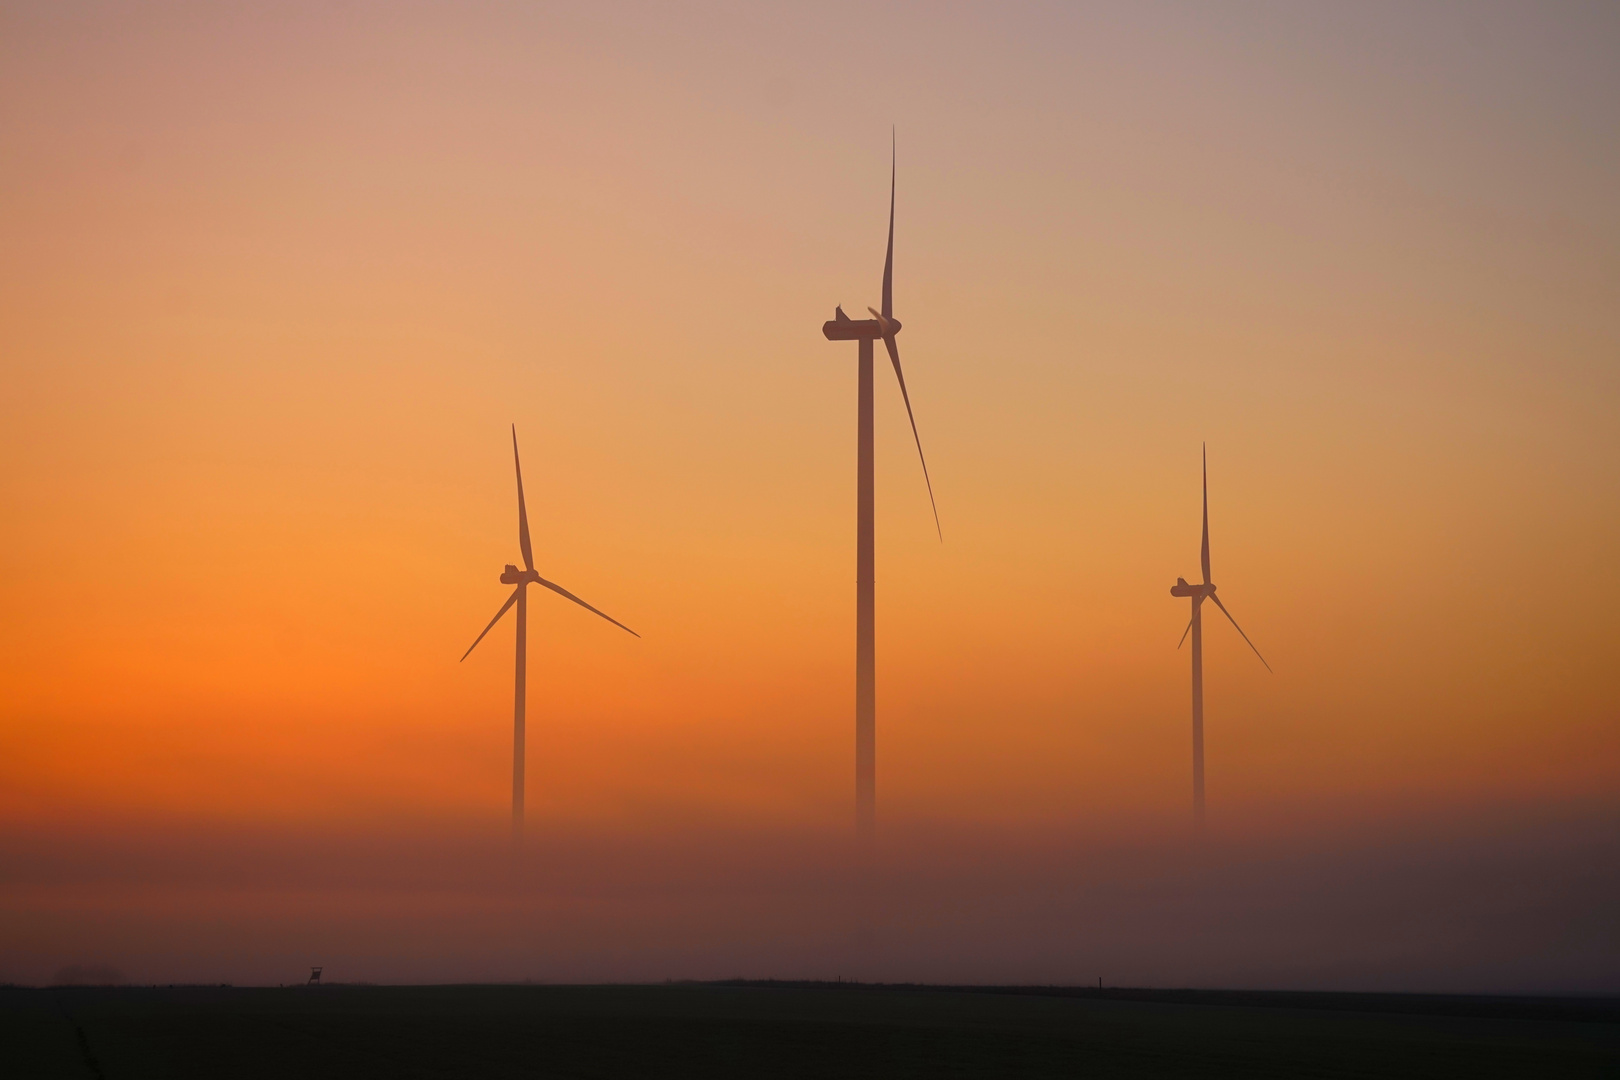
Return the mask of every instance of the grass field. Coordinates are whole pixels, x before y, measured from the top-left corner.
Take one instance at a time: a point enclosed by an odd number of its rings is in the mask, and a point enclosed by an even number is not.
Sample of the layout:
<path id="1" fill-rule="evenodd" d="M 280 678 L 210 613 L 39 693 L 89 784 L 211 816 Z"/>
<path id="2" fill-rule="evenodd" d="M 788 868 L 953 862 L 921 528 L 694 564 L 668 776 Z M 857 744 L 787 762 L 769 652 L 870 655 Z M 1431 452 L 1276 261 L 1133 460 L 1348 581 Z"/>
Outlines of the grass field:
<path id="1" fill-rule="evenodd" d="M 767 983 L 712 983 L 641 986 L 575 986 L 0 988 L 0 1074 L 9 1077 L 201 1078 L 268 1077 L 1048 1077 L 1620 1077 L 1620 1000 L 1017 988 L 965 988 Z"/>

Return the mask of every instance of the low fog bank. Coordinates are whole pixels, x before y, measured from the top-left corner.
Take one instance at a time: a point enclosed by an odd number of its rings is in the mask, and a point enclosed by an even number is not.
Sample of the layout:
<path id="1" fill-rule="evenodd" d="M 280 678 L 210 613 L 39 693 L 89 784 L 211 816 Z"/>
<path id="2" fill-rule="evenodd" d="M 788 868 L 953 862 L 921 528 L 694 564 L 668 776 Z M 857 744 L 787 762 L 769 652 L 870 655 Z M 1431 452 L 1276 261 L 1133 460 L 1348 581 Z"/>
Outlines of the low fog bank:
<path id="1" fill-rule="evenodd" d="M 1177 829 L 1113 839 L 1061 829 L 997 829 L 912 822 L 887 825 L 869 870 L 846 834 L 707 827 L 619 833 L 534 829 L 520 848 L 498 831 L 329 835 L 287 830 L 15 831 L 0 840 L 0 980 L 37 985 L 63 980 L 62 973 L 115 972 L 127 982 L 294 983 L 318 963 L 335 982 L 634 981 L 752 977 L 1217 987 L 1488 992 L 1620 992 L 1620 811 L 1590 807 L 1528 813 L 1511 809 L 1439 820 L 1273 830 L 1266 838 L 1192 837 Z"/>

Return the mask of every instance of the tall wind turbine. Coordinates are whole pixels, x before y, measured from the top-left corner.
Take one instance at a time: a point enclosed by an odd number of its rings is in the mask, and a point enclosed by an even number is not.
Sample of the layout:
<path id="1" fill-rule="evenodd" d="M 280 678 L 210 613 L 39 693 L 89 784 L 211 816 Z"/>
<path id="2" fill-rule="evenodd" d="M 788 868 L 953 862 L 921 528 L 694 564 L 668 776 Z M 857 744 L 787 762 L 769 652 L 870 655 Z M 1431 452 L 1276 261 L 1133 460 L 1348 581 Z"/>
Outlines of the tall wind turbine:
<path id="1" fill-rule="evenodd" d="M 521 570 L 513 564 L 506 564 L 499 580 L 504 584 L 516 586 L 514 591 L 462 657 L 463 662 L 514 603 L 517 609 L 514 710 L 514 739 L 512 817 L 514 835 L 521 834 L 524 815 L 526 734 L 526 661 L 527 587 L 532 584 L 540 585 L 579 605 L 639 638 L 638 634 L 560 586 L 541 577 L 535 569 L 527 518 L 520 464 L 514 424 L 512 431 L 518 502 L 518 537 L 525 568 Z"/>
<path id="2" fill-rule="evenodd" d="M 1216 595 L 1216 587 L 1211 580 L 1207 477 L 1207 446 L 1204 452 L 1203 479 L 1203 512 L 1201 558 L 1203 581 L 1201 585 L 1190 584 L 1180 577 L 1170 591 L 1172 596 L 1191 598 L 1191 619 L 1181 639 L 1184 643 L 1190 632 L 1192 644 L 1193 773 L 1195 818 L 1199 825 L 1203 825 L 1205 814 L 1202 636 L 1201 619 L 1201 605 L 1205 599 L 1212 600 L 1233 625 L 1269 672 L 1269 665 Z"/>
<path id="3" fill-rule="evenodd" d="M 834 319 L 824 323 L 823 332 L 828 341 L 858 341 L 857 577 L 856 672 L 856 829 L 862 840 L 870 843 L 875 831 L 875 662 L 874 639 L 874 538 L 873 341 L 883 340 L 896 375 L 918 449 L 940 540 L 942 533 L 895 339 L 902 326 L 893 316 L 892 285 L 895 190 L 895 156 L 891 146 L 891 200 L 887 249 L 882 281 L 882 312 L 869 308 L 871 320 L 851 320 L 837 305 Z"/>

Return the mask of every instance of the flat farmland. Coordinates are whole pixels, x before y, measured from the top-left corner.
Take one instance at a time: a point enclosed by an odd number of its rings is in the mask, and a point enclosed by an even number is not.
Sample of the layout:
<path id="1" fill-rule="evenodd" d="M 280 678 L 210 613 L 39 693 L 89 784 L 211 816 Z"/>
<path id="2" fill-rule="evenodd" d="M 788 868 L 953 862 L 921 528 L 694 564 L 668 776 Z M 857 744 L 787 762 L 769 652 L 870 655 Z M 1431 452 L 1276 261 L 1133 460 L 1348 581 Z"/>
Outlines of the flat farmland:
<path id="1" fill-rule="evenodd" d="M 0 1044 L 7 1077 L 201 1078 L 242 1077 L 1076 1077 L 1591 1077 L 1620 1075 L 1620 1002 L 1615 999 L 1521 998 L 992 987 L 970 988 L 739 982 L 616 986 L 487 985 L 431 986 L 0 988 Z"/>

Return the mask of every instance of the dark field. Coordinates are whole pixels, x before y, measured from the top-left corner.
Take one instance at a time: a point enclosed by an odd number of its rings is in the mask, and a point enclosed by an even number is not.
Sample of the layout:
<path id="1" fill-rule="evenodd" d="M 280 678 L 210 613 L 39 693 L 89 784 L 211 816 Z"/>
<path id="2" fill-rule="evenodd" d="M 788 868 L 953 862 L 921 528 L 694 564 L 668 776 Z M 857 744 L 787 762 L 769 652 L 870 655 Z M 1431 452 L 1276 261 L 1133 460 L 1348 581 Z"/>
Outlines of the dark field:
<path id="1" fill-rule="evenodd" d="M 1620 1000 L 1379 995 L 940 988 L 737 983 L 583 987 L 509 986 L 238 988 L 0 989 L 0 1075 L 7 1077 L 507 1077 L 873 1077 L 1072 1076 L 1095 1077 L 1581 1077 L 1620 1076 Z"/>

